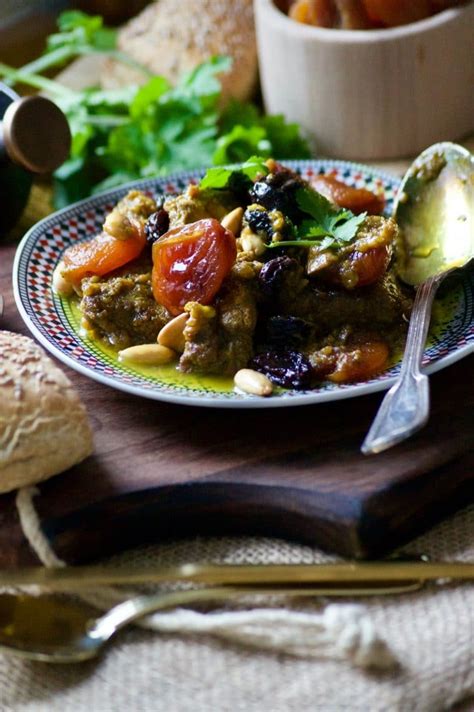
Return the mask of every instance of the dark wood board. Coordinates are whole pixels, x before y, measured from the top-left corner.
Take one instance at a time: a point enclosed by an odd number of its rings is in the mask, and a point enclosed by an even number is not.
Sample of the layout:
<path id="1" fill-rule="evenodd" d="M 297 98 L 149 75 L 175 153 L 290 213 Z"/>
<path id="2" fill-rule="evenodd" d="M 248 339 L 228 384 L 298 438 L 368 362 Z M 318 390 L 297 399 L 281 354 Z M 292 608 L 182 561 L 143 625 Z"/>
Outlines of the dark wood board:
<path id="1" fill-rule="evenodd" d="M 427 428 L 407 442 L 381 455 L 368 458 L 359 454 L 359 446 L 381 400 L 382 394 L 320 405 L 264 411 L 218 410 L 174 405 L 141 399 L 101 385 L 67 369 L 88 408 L 95 434 L 95 455 L 83 463 L 41 485 L 36 502 L 44 529 L 58 555 L 72 563 L 82 562 L 141 543 L 194 534 L 228 533 L 273 535 L 315 544 L 344 555 L 359 557 L 380 556 L 474 498 L 474 447 L 472 436 L 474 393 L 472 382 L 473 356 L 432 377 L 432 417 Z M 14 506 L 14 495 L 0 496 L 0 566 L 34 563 L 34 558 L 21 532 Z M 0 246 L 0 291 L 7 303 L 1 328 L 28 333 L 15 307 L 11 289 L 11 267 L 15 246 Z"/>

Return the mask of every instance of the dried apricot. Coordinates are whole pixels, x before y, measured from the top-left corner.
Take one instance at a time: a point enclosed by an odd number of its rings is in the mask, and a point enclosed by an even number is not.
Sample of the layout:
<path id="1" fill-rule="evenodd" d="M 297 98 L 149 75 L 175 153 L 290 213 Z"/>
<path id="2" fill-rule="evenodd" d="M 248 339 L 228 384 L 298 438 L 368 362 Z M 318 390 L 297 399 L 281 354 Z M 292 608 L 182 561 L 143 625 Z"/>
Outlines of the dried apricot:
<path id="1" fill-rule="evenodd" d="M 420 20 L 427 17 L 431 14 L 431 9 L 430 0 L 362 0 L 366 11 L 371 21 L 389 27 L 406 24 Z"/>
<path id="2" fill-rule="evenodd" d="M 145 245 L 146 239 L 143 231 L 137 231 L 134 235 L 124 239 L 117 239 L 104 231 L 91 240 L 75 244 L 67 249 L 63 256 L 64 268 L 62 272 L 63 277 L 72 283 L 78 284 L 83 277 L 90 275 L 103 276 L 126 264 L 139 256 Z"/>
<path id="3" fill-rule="evenodd" d="M 152 252 L 153 258 L 152 286 L 155 299 L 169 310 L 171 314 L 176 315 L 182 312 L 186 303 L 192 301 L 205 305 L 210 303 L 220 288 L 225 277 L 229 274 L 236 257 L 236 241 L 232 233 L 224 228 L 217 220 L 211 218 L 201 220 L 169 231 L 153 244 Z"/>
<path id="4" fill-rule="evenodd" d="M 378 341 L 372 341 L 360 345 L 350 351 L 341 351 L 337 357 L 337 364 L 335 370 L 326 377 L 334 383 L 343 383 L 368 380 L 385 368 L 389 354 L 388 346 L 384 342 Z"/>
<path id="5" fill-rule="evenodd" d="M 339 206 L 349 209 L 355 214 L 359 214 L 365 211 L 372 215 L 382 213 L 384 208 L 385 202 L 383 197 L 375 194 L 367 189 L 351 187 L 331 176 L 319 175 L 312 179 L 311 184 L 314 189 Z"/>

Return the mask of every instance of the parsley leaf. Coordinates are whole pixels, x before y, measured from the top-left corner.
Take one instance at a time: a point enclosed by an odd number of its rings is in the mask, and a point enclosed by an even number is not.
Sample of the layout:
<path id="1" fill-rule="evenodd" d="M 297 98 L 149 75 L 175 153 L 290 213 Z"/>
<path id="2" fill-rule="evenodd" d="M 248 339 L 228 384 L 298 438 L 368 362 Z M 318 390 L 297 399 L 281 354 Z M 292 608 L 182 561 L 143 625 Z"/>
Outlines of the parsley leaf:
<path id="1" fill-rule="evenodd" d="M 308 143 L 303 137 L 297 124 L 287 123 L 283 115 L 264 115 L 252 104 L 232 100 L 224 110 L 219 120 L 220 137 L 213 158 L 215 164 L 228 164 L 236 162 L 242 162 L 248 156 L 256 153 L 261 156 L 279 159 L 290 158 L 308 158 L 311 154 Z"/>
<path id="2" fill-rule="evenodd" d="M 105 51 L 114 49 L 116 45 L 116 41 L 117 31 L 110 28 L 104 27 L 102 17 L 89 15 L 80 11 L 72 10 L 61 13 L 58 19 L 58 27 L 60 31 L 48 37 L 46 51 L 49 52 L 65 47 L 77 49 L 81 49 L 85 47 L 96 49 L 98 51 Z"/>
<path id="3" fill-rule="evenodd" d="M 271 157 L 278 159 L 286 159 L 309 158 L 311 154 L 309 147 L 308 141 L 302 136 L 300 127 L 295 123 L 287 123 L 284 116 L 280 115 L 266 115 L 262 117 L 262 125 L 265 130 L 267 139 L 271 147 Z"/>
<path id="4" fill-rule="evenodd" d="M 269 170 L 263 157 L 256 156 L 252 156 L 238 168 L 224 168 L 218 167 L 208 169 L 200 184 L 201 189 L 209 188 L 212 189 L 222 189 L 227 187 L 232 179 L 236 177 L 244 177 L 250 185 L 258 176 L 268 174 Z"/>
<path id="5" fill-rule="evenodd" d="M 213 155 L 213 161 L 215 164 L 238 163 L 243 162 L 251 154 L 255 153 L 268 156 L 270 155 L 272 146 L 266 137 L 265 129 L 259 126 L 245 127 L 241 125 L 236 125 L 230 132 L 225 135 L 220 137 L 217 142 L 217 147 Z"/>
<path id="6" fill-rule="evenodd" d="M 296 199 L 299 207 L 303 213 L 310 215 L 312 219 L 304 219 L 297 228 L 295 240 L 273 242 L 266 247 L 296 246 L 307 247 L 317 246 L 320 250 L 333 249 L 340 249 L 351 243 L 356 236 L 358 228 L 365 218 L 367 213 L 355 215 L 348 209 L 336 207 L 321 194 L 310 188 L 300 188 L 296 193 Z"/>
<path id="7" fill-rule="evenodd" d="M 345 218 L 343 222 L 336 225 L 334 231 L 336 239 L 340 242 L 345 243 L 349 243 L 353 241 L 359 227 L 366 217 L 368 213 L 364 212 L 364 213 Z M 346 211 L 350 213 L 352 211 Z"/>
<path id="8" fill-rule="evenodd" d="M 220 167 L 217 167 L 208 169 L 205 175 L 200 182 L 200 188 L 205 189 L 205 188 L 222 189 L 226 187 L 229 181 L 233 171 L 229 169 Z"/>
<path id="9" fill-rule="evenodd" d="M 176 92 L 187 98 L 192 97 L 199 97 L 203 105 L 208 108 L 210 103 L 214 110 L 221 91 L 221 85 L 217 75 L 228 72 L 232 65 L 232 58 L 225 56 L 213 56 L 207 61 L 200 64 L 181 78 L 176 88 Z"/>
<path id="10" fill-rule="evenodd" d="M 312 216 L 315 221 L 322 224 L 334 213 L 334 208 L 331 202 L 321 194 L 314 190 L 305 188 L 297 191 L 296 196 L 297 202 L 302 211 Z"/>

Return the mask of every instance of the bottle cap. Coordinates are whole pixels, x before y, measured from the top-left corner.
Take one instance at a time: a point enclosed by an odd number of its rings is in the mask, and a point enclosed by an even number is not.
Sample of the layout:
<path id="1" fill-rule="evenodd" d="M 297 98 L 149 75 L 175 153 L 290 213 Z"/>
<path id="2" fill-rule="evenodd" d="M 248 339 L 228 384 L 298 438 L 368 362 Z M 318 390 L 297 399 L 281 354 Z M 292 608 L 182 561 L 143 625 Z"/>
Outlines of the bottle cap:
<path id="1" fill-rule="evenodd" d="M 5 148 L 12 161 L 35 173 L 47 173 L 53 171 L 65 161 L 69 153 L 71 142 L 71 136 L 69 126 L 66 118 L 60 109 L 50 100 L 41 96 L 28 96 L 11 103 L 6 109 L 3 119 L 3 140 Z"/>

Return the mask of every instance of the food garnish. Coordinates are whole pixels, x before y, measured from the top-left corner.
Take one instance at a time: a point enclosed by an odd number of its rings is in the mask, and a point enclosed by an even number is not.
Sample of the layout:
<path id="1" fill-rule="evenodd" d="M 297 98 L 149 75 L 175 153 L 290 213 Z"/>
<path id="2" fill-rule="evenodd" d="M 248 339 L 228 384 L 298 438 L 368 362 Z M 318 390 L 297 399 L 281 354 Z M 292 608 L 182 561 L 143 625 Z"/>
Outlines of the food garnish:
<path id="1" fill-rule="evenodd" d="M 284 240 L 271 243 L 268 247 L 294 246 L 309 247 L 316 245 L 322 250 L 330 248 L 335 249 L 343 247 L 352 242 L 357 234 L 357 230 L 364 220 L 367 214 L 363 213 L 356 216 L 349 210 L 345 208 L 337 208 L 320 194 L 309 188 L 300 188 L 296 193 L 296 201 L 301 211 L 306 215 L 310 215 L 311 219 L 305 218 L 297 228 L 294 240 Z"/>
<path id="2" fill-rule="evenodd" d="M 257 178 L 261 176 L 265 176 L 270 172 L 264 157 L 258 156 L 252 156 L 240 166 L 235 168 L 220 167 L 218 168 L 211 168 L 207 170 L 199 185 L 201 189 L 223 189 L 229 187 L 234 190 L 238 190 L 244 187 L 249 189 Z"/>
<path id="3" fill-rule="evenodd" d="M 270 209 L 281 209 L 292 214 L 293 220 L 287 222 L 288 231 L 293 239 L 282 239 L 280 235 L 269 242 L 265 247 L 310 247 L 316 245 L 323 249 L 344 247 L 354 240 L 359 227 L 367 216 L 367 212 L 355 214 L 348 208 L 338 208 L 335 202 L 344 202 L 345 197 L 350 202 L 359 206 L 365 203 L 380 209 L 381 200 L 368 191 L 345 186 L 346 192 L 341 189 L 342 183 L 329 181 L 326 185 L 337 186 L 338 201 L 331 202 L 321 193 L 309 186 L 301 186 L 294 180 L 296 190 L 283 185 L 277 185 L 275 181 L 268 183 L 263 179 L 271 172 L 264 157 L 253 156 L 241 166 L 237 168 L 213 168 L 208 170 L 200 183 L 200 189 L 229 190 L 237 192 L 248 190 L 255 201 Z M 256 222 L 260 216 L 260 228 L 269 233 L 269 228 L 265 228 L 264 221 L 268 219 L 268 214 L 260 209 L 256 212 L 249 207 L 246 216 L 252 228 L 256 227 Z"/>

